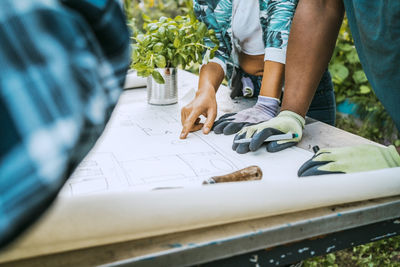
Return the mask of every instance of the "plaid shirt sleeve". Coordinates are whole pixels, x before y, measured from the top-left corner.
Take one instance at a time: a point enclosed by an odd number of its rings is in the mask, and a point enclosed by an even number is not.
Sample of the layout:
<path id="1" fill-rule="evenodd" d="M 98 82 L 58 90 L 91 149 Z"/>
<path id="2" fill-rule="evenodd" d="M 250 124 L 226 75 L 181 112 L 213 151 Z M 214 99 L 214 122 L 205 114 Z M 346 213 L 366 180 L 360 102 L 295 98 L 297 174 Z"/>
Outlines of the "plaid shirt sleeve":
<path id="1" fill-rule="evenodd" d="M 129 35 L 121 8 L 115 0 L 2 0 L 0 4 L 0 104 L 1 137 L 0 142 L 0 248 L 8 243 L 39 217 L 52 202 L 68 176 L 93 145 L 103 129 L 119 96 L 129 62 Z"/>

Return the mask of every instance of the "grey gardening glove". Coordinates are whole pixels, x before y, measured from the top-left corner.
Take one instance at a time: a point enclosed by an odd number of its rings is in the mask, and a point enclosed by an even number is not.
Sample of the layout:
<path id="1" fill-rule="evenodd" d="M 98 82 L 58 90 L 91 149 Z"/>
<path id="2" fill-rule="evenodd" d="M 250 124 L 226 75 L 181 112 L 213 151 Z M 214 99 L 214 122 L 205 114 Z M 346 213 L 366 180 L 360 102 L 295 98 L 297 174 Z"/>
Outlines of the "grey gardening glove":
<path id="1" fill-rule="evenodd" d="M 226 114 L 222 116 L 214 123 L 213 127 L 214 133 L 219 134 L 224 133 L 225 135 L 229 135 L 234 134 L 241 130 L 244 126 L 256 124 L 262 122 L 267 121 L 273 118 L 277 115 L 279 108 L 279 100 L 275 98 L 268 97 L 262 96 L 258 96 L 257 103 L 251 108 L 243 110 L 237 113 L 232 113 Z"/>
<path id="2" fill-rule="evenodd" d="M 235 136 L 232 149 L 241 154 L 251 151 L 255 151 L 263 145 L 264 141 L 270 136 L 284 134 L 290 132 L 296 136 L 291 139 L 276 141 L 272 141 L 267 144 L 267 152 L 276 152 L 297 144 L 302 139 L 302 133 L 305 123 L 305 119 L 298 114 L 291 111 L 286 110 L 280 112 L 276 117 L 268 121 L 258 124 L 249 126 L 244 128 Z M 236 140 L 247 139 L 251 138 L 251 143 L 240 143 L 242 144 L 235 143 Z"/>

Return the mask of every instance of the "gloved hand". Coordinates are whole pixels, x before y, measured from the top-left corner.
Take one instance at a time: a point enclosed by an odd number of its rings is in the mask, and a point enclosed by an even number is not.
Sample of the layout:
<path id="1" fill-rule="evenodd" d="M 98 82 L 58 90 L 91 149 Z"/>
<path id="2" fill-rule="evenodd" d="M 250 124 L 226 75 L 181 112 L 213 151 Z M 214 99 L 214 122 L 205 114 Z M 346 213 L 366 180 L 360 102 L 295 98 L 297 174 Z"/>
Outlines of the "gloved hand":
<path id="1" fill-rule="evenodd" d="M 302 130 L 305 124 L 305 119 L 296 113 L 286 110 L 279 113 L 278 116 L 268 121 L 254 125 L 245 127 L 235 136 L 232 148 L 241 154 L 246 153 L 249 151 L 256 151 L 269 136 L 291 132 L 297 136 L 297 137 L 291 139 L 278 141 L 272 141 L 267 144 L 267 151 L 272 152 L 276 152 L 297 144 L 301 140 L 302 134 Z M 234 142 L 237 140 L 244 139 L 246 138 L 252 138 L 250 143 L 246 143 L 238 144 Z"/>
<path id="2" fill-rule="evenodd" d="M 219 134 L 223 133 L 226 135 L 235 134 L 245 126 L 255 124 L 262 122 L 267 121 L 276 116 L 279 108 L 279 100 L 275 98 L 268 97 L 262 96 L 258 96 L 257 104 L 251 108 L 243 110 L 237 113 L 232 113 L 226 114 L 222 116 L 214 123 L 213 127 L 214 133 Z"/>
<path id="3" fill-rule="evenodd" d="M 396 167 L 400 167 L 400 157 L 394 146 L 384 147 L 373 145 L 357 145 L 359 146 L 336 148 L 329 148 L 320 150 L 309 160 L 301 166 L 298 172 L 298 176 L 304 176 L 319 175 L 337 173 L 350 173 L 368 171 L 386 168 Z"/>

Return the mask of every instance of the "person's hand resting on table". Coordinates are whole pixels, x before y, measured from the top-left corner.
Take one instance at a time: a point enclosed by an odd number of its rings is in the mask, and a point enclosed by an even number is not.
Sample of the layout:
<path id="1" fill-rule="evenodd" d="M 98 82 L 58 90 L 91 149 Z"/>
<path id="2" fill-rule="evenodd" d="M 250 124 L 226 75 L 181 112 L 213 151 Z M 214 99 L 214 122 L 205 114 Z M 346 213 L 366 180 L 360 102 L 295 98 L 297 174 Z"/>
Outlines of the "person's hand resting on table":
<path id="1" fill-rule="evenodd" d="M 305 119 L 296 113 L 291 111 L 286 110 L 280 112 L 277 117 L 271 119 L 271 120 L 254 125 L 245 127 L 237 133 L 234 139 L 232 149 L 241 154 L 251 151 L 255 151 L 259 149 L 267 138 L 273 135 L 284 134 L 290 132 L 296 135 L 296 137 L 291 139 L 278 141 L 272 141 L 267 144 L 267 152 L 276 152 L 297 144 L 301 140 L 302 134 L 302 130 L 305 124 Z M 237 140 L 246 139 L 248 138 L 252 138 L 250 143 L 242 143 L 240 144 L 234 142 Z"/>
<path id="2" fill-rule="evenodd" d="M 235 134 L 245 126 L 259 123 L 267 121 L 276 116 L 278 112 L 279 106 L 279 100 L 275 98 L 263 96 L 258 96 L 257 103 L 252 107 L 241 111 L 237 113 L 232 113 L 226 114 L 222 116 L 214 123 L 213 130 L 216 134 L 222 134 L 228 135 Z"/>

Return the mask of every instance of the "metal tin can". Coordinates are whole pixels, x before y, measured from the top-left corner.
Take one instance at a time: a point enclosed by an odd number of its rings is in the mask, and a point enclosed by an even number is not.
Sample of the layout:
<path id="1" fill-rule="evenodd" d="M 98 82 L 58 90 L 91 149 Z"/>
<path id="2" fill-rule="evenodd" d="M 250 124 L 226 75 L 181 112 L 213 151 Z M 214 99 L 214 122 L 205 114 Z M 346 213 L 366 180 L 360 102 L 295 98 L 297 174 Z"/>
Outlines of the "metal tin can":
<path id="1" fill-rule="evenodd" d="M 150 75 L 147 79 L 147 99 L 149 104 L 160 105 L 165 105 L 174 104 L 178 102 L 177 76 L 177 68 L 158 68 L 157 71 L 159 71 L 163 78 L 164 78 L 165 82 L 164 84 L 158 84 Z"/>

